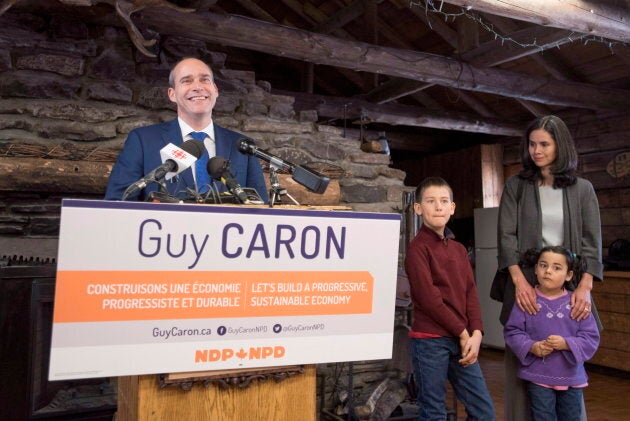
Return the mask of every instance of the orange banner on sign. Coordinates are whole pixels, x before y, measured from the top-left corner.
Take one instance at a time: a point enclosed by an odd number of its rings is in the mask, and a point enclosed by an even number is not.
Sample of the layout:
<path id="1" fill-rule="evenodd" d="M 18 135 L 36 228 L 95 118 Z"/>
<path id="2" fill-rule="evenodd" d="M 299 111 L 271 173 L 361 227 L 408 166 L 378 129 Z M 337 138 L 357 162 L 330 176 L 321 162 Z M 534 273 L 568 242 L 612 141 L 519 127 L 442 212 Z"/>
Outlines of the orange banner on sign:
<path id="1" fill-rule="evenodd" d="M 57 275 L 54 323 L 182 319 L 227 318 L 244 317 L 367 314 L 372 312 L 372 305 L 374 280 L 370 273 L 365 271 L 301 272 L 246 272 L 134 271 L 59 271 Z"/>

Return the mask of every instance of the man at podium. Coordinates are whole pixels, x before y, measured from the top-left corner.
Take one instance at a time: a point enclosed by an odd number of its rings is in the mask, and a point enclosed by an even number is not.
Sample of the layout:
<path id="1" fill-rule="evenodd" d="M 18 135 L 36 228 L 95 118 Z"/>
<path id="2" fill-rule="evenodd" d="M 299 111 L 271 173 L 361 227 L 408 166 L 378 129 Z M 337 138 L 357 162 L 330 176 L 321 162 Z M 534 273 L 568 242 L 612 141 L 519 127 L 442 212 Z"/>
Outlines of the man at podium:
<path id="1" fill-rule="evenodd" d="M 204 193 L 211 185 L 206 165 L 209 157 L 222 157 L 229 161 L 230 165 L 229 171 L 241 186 L 255 189 L 265 203 L 269 199 L 260 164 L 257 158 L 238 152 L 238 140 L 244 136 L 236 132 L 216 125 L 212 119 L 212 112 L 219 94 L 210 67 L 202 61 L 194 58 L 184 58 L 174 65 L 169 76 L 169 87 L 167 92 L 169 99 L 177 105 L 177 119 L 158 124 L 137 128 L 130 132 L 111 172 L 104 200 L 146 200 L 150 193 L 158 190 L 158 183 L 150 182 L 144 187 L 126 195 L 125 190 L 163 164 L 160 151 L 170 143 L 178 147 L 185 141 L 195 139 L 203 143 L 205 150 L 193 165 L 164 183 L 170 196 L 182 198 L 190 197 L 191 192 Z M 219 191 L 226 191 L 225 186 L 219 185 Z"/>

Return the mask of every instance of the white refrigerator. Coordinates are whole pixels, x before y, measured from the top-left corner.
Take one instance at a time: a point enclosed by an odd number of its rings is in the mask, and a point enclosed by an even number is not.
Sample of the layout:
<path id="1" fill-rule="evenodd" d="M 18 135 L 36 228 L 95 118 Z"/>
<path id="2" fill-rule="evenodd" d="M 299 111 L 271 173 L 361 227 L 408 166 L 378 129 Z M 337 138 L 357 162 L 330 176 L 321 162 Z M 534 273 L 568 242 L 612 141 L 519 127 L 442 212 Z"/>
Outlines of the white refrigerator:
<path id="1" fill-rule="evenodd" d="M 498 208 L 476 208 L 474 212 L 475 263 L 475 275 L 479 297 L 484 328 L 483 345 L 494 348 L 504 349 L 503 328 L 499 320 L 501 308 L 501 303 L 491 299 L 489 295 L 492 281 L 497 269 L 497 236 Z"/>

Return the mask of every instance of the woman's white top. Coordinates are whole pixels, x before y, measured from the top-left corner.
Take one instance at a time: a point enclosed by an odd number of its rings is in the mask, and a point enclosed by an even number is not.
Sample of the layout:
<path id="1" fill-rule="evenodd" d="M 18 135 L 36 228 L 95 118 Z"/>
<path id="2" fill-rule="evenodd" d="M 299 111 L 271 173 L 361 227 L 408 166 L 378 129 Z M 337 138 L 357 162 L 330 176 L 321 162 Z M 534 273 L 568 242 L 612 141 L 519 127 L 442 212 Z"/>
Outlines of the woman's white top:
<path id="1" fill-rule="evenodd" d="M 542 215 L 542 235 L 543 247 L 548 246 L 554 246 L 563 245 L 564 236 L 563 229 L 563 189 L 555 189 L 551 186 L 539 186 L 539 193 Z"/>

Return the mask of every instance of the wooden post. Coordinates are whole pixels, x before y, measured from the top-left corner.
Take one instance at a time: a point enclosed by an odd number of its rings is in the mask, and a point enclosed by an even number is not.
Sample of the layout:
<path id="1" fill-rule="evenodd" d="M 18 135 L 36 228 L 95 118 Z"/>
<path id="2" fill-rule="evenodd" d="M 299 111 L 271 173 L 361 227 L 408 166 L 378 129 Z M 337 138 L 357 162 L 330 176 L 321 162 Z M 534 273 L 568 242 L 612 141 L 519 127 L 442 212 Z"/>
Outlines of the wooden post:
<path id="1" fill-rule="evenodd" d="M 504 187 L 503 164 L 503 149 L 501 144 L 494 144 L 492 145 L 481 145 L 481 168 L 482 184 L 483 208 L 491 207 L 495 207 L 499 206 L 502 191 Z"/>

